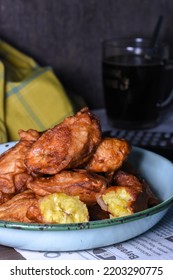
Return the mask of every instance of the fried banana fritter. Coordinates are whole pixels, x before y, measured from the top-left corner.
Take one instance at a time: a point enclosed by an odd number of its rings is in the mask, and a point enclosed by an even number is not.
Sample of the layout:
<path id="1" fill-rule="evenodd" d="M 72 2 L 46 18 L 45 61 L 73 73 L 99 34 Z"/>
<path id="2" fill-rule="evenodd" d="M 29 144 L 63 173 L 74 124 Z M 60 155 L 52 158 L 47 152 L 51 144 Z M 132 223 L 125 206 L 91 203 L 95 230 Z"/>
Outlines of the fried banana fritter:
<path id="1" fill-rule="evenodd" d="M 55 174 L 59 172 L 64 169 L 76 168 L 86 162 L 92 155 L 101 140 L 101 131 L 100 124 L 98 120 L 87 108 L 83 108 L 83 109 L 73 116 L 67 118 L 61 123 L 43 133 L 37 141 L 33 145 L 31 149 L 27 153 L 25 162 L 28 170 L 30 173 L 49 174 Z"/>
<path id="2" fill-rule="evenodd" d="M 103 138 L 96 151 L 91 159 L 87 164 L 86 169 L 91 171 L 94 172 L 113 172 L 121 167 L 123 163 L 126 159 L 131 150 L 131 148 L 129 144 L 126 140 L 122 139 L 114 138 Z"/>
<path id="3" fill-rule="evenodd" d="M 158 197 L 154 194 L 147 182 L 143 179 L 138 178 L 137 175 L 131 174 L 127 172 L 120 170 L 116 172 L 115 172 L 113 180 L 115 185 L 125 185 L 130 187 L 134 187 L 139 189 L 143 189 L 147 196 L 147 199 L 148 207 L 151 207 L 156 205 L 160 203 L 160 201 Z"/>
<path id="4" fill-rule="evenodd" d="M 8 195 L 6 194 L 14 194 L 20 191 L 22 191 L 29 176 L 26 167 L 24 163 L 26 153 L 31 147 L 33 143 L 33 142 L 37 140 L 39 136 L 38 132 L 34 130 L 29 130 L 25 132 L 21 131 L 19 131 L 19 135 L 21 138 L 19 142 L 14 146 L 2 154 L 0 156 L 0 204 L 7 200 Z"/>
<path id="5" fill-rule="evenodd" d="M 82 201 L 88 205 L 95 204 L 96 202 L 96 195 L 106 189 L 107 184 L 107 180 L 103 177 L 96 174 L 91 173 L 85 170 L 77 170 L 75 171 L 62 171 L 54 176 L 37 178 L 33 180 L 27 182 L 27 187 L 32 190 L 38 195 L 43 196 L 53 193 L 58 193 L 62 192 L 68 194 L 66 195 L 78 196 L 80 199 Z"/>
<path id="6" fill-rule="evenodd" d="M 114 175 L 112 183 L 112 186 L 110 186 L 101 194 L 97 196 L 97 201 L 101 208 L 106 211 L 110 212 L 110 217 L 120 217 L 132 214 L 146 209 L 150 207 L 150 203 L 151 197 L 153 198 L 152 202 L 154 203 L 154 196 L 150 193 L 148 185 L 142 181 L 136 176 L 127 172 L 120 170 L 118 170 Z M 158 200 L 155 200 L 155 203 L 158 203 Z"/>
<path id="7" fill-rule="evenodd" d="M 14 196 L 9 200 L 1 205 L 0 206 L 0 220 L 3 220 L 17 222 L 24 222 L 28 223 L 32 222 L 27 216 L 27 212 L 30 207 L 33 206 L 38 205 L 38 200 L 36 197 L 35 193 L 29 190 L 27 190 Z M 38 218 L 39 220 L 39 215 Z"/>
<path id="8" fill-rule="evenodd" d="M 100 206 L 103 210 L 108 211 L 110 214 L 110 218 L 119 217 L 130 215 L 136 212 L 143 211 L 141 210 L 147 209 L 147 199 L 146 192 L 141 189 L 135 188 L 136 187 L 122 186 L 112 186 L 105 190 L 104 193 L 97 196 L 97 201 Z"/>

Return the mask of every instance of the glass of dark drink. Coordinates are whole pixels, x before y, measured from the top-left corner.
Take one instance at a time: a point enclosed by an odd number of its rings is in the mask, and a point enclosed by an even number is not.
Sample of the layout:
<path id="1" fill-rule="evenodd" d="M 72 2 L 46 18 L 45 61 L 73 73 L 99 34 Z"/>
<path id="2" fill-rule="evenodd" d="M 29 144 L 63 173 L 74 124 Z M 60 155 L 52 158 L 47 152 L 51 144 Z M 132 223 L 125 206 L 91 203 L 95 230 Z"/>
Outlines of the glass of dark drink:
<path id="1" fill-rule="evenodd" d="M 167 87 L 165 78 L 170 68 L 172 72 L 173 67 L 167 67 L 169 64 L 169 47 L 160 43 L 152 48 L 150 46 L 150 41 L 143 38 L 135 38 L 133 39 L 120 39 L 108 40 L 103 42 L 103 65 L 102 69 L 103 77 L 103 86 L 106 112 L 112 124 L 117 127 L 130 128 L 147 128 L 152 127 L 157 124 L 160 119 L 160 113 L 163 101 L 168 95 L 165 91 Z"/>

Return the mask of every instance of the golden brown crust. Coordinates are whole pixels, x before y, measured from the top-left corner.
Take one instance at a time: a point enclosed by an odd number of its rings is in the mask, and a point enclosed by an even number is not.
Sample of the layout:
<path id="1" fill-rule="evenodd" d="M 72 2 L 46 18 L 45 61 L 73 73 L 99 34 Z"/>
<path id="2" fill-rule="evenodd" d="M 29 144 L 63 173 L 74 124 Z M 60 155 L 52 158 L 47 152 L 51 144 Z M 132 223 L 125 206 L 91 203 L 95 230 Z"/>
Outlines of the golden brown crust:
<path id="1" fill-rule="evenodd" d="M 131 148 L 129 144 L 126 140 L 122 139 L 114 138 L 104 138 L 99 145 L 96 150 L 91 159 L 87 164 L 86 169 L 91 171 L 92 172 L 113 172 L 121 167 L 123 163 L 126 159 L 131 150 Z"/>
<path id="2" fill-rule="evenodd" d="M 67 118 L 61 123 L 57 125 L 53 128 L 43 133 L 36 143 L 34 143 L 32 147 L 28 153 L 25 161 L 27 168 L 30 173 L 51 174 L 55 174 L 59 172 L 64 169 L 75 168 L 86 162 L 95 150 L 97 146 L 101 140 L 101 132 L 100 125 L 98 119 L 87 109 L 89 108 L 84 108 L 75 115 Z"/>
<path id="3" fill-rule="evenodd" d="M 18 134 L 19 134 L 20 140 L 31 141 L 35 141 L 39 138 L 41 134 L 37 131 L 33 129 L 28 129 L 30 130 L 25 131 L 21 129 L 19 129 Z"/>
<path id="4" fill-rule="evenodd" d="M 84 170 L 77 170 L 75 171 L 62 171 L 54 176 L 37 178 L 31 181 L 27 181 L 27 187 L 33 191 L 40 196 L 44 196 L 51 193 L 60 193 L 62 192 L 68 195 L 78 196 L 80 199 L 82 201 L 88 205 L 95 204 L 96 202 L 96 194 L 100 193 L 106 188 L 107 184 L 107 180 L 103 177 L 96 174 L 93 174 Z"/>
<path id="5" fill-rule="evenodd" d="M 16 144 L 16 145 L 0 155 L 0 192 L 1 192 L 5 194 L 14 194 L 25 189 L 25 184 L 30 175 L 27 172 L 26 166 L 25 166 L 24 162 L 27 151 L 30 149 L 33 143 L 33 140 L 27 140 L 23 138 Z M 25 133 L 28 135 L 30 134 Z"/>
<path id="6" fill-rule="evenodd" d="M 0 205 L 6 202 L 11 199 L 14 195 L 15 194 L 7 194 L 0 191 Z"/>
<path id="7" fill-rule="evenodd" d="M 124 171 L 120 170 L 117 170 L 119 171 L 115 172 L 113 179 L 113 184 L 118 186 L 123 185 L 131 187 L 135 187 L 137 189 L 141 190 L 143 187 L 139 179 L 134 175 Z"/>
<path id="8" fill-rule="evenodd" d="M 14 197 L 9 200 L 1 205 L 0 206 L 0 220 L 3 220 L 17 222 L 23 222 L 30 223 L 31 221 L 27 216 L 27 212 L 29 208 L 30 207 L 36 205 L 37 205 L 38 201 L 34 192 L 28 190 L 14 196 Z"/>
<path id="9" fill-rule="evenodd" d="M 115 171 L 113 182 L 116 185 L 124 185 L 132 187 L 134 187 L 137 189 L 142 190 L 146 193 L 147 197 L 148 208 L 156 205 L 160 203 L 160 201 L 153 192 L 147 182 L 142 178 L 142 179 L 136 175 L 120 170 L 116 172 Z"/>

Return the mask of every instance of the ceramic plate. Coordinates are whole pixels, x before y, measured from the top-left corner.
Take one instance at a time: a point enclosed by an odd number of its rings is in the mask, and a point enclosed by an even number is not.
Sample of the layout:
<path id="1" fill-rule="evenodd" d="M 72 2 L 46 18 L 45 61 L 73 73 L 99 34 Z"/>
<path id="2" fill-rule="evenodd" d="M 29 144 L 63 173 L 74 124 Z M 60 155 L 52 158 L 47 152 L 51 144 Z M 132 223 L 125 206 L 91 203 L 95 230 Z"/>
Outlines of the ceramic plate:
<path id="1" fill-rule="evenodd" d="M 12 222 L 0 221 L 0 244 L 21 249 L 43 251 L 72 251 L 96 248 L 115 244 L 135 237 L 143 233 L 152 227 L 162 219 L 171 205 L 173 204 L 173 164 L 167 159 L 149 151 L 139 148 L 133 147 L 132 152 L 128 160 L 135 167 L 139 170 L 142 176 L 146 179 L 157 196 L 161 199 L 162 203 L 156 206 L 129 216 L 101 221 L 92 221 L 87 223 L 55 225 L 16 223 Z M 1 153 L 13 146 L 15 142 L 5 143 L 0 145 L 0 153 Z"/>

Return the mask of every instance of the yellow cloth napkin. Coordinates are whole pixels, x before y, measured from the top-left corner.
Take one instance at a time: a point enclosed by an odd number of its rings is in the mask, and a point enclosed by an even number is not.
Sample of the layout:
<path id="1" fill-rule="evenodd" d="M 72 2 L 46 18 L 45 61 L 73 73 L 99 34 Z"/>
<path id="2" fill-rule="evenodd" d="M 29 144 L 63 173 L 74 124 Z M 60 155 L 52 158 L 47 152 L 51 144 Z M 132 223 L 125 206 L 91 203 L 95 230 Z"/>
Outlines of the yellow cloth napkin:
<path id="1" fill-rule="evenodd" d="M 22 129 L 26 130 L 31 128 L 39 131 L 43 131 L 62 121 L 67 116 L 74 114 L 74 108 L 61 83 L 54 73 L 51 67 L 41 67 L 30 57 L 24 54 L 0 39 L 0 142 L 18 140 L 18 130 Z"/>

